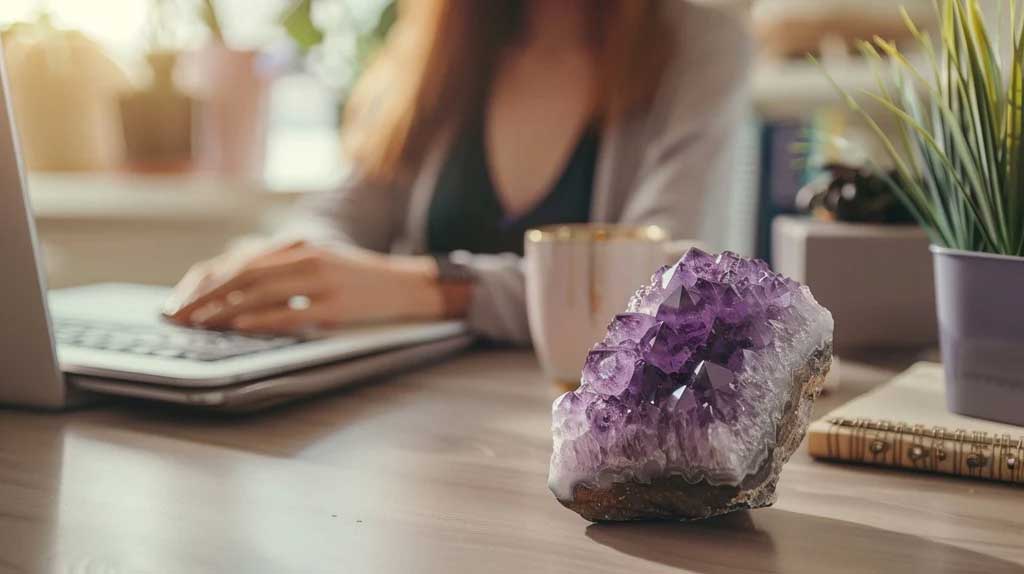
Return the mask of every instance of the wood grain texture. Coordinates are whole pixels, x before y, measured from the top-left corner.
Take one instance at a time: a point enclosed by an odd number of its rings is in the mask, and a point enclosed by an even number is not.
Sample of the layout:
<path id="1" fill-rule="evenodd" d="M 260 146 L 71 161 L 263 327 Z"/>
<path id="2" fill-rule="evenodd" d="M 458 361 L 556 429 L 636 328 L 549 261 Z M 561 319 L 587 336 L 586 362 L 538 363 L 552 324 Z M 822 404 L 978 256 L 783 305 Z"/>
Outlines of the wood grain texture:
<path id="1" fill-rule="evenodd" d="M 545 487 L 550 448 L 550 403 L 558 391 L 542 378 L 532 354 L 517 351 L 479 351 L 432 368 L 262 414 L 239 417 L 213 416 L 149 405 L 117 403 L 59 416 L 0 409 L 0 572 L 152 573 L 475 572 L 666 572 L 1024 572 L 1024 496 L 1013 486 L 816 462 L 801 447 L 783 473 L 775 507 L 691 523 L 591 524 L 559 505 Z M 869 365 L 843 358 L 843 387 L 817 407 L 822 413 L 890 376 L 909 361 Z"/>

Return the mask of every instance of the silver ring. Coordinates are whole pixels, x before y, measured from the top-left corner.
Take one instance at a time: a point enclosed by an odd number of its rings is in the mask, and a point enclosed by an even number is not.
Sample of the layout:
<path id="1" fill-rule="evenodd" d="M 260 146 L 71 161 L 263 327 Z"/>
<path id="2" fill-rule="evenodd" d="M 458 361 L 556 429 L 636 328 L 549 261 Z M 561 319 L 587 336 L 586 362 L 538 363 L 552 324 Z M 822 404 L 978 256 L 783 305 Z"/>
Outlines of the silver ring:
<path id="1" fill-rule="evenodd" d="M 308 296 L 300 295 L 296 295 L 288 299 L 287 304 L 288 308 L 294 311 L 300 311 L 308 309 L 311 305 L 311 301 Z"/>

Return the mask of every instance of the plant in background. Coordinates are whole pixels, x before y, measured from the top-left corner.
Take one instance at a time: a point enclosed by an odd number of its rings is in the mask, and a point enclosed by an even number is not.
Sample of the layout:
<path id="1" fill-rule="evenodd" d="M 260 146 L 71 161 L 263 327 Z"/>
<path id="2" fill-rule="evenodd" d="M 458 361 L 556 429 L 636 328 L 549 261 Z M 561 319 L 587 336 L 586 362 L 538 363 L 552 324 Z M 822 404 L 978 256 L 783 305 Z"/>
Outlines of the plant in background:
<path id="1" fill-rule="evenodd" d="M 220 45 L 225 45 L 223 29 L 213 0 L 151 0 L 147 32 L 148 50 L 153 51 L 182 51 L 190 42 L 189 32 L 195 28 L 194 23 L 199 22 L 209 34 L 210 40 Z"/>
<path id="2" fill-rule="evenodd" d="M 209 31 L 213 40 L 222 44 L 224 43 L 224 36 L 222 27 L 214 5 L 213 0 L 203 0 L 200 7 L 200 13 L 201 19 L 204 23 Z"/>
<path id="3" fill-rule="evenodd" d="M 281 23 L 286 32 L 304 53 L 308 53 L 310 66 L 329 84 L 346 93 L 361 74 L 372 57 L 382 44 L 397 16 L 397 0 L 295 0 L 282 17 Z"/>
<path id="4" fill-rule="evenodd" d="M 864 56 L 872 62 L 877 82 L 877 91 L 865 90 L 861 93 L 895 116 L 897 128 L 895 134 L 887 134 L 876 119 L 834 81 L 850 108 L 863 117 L 881 140 L 899 175 L 888 182 L 937 245 L 960 250 L 1024 256 L 1024 32 L 1017 0 L 1008 0 L 1011 53 L 1009 61 L 1001 61 L 994 38 L 983 19 L 980 0 L 943 0 L 935 5 L 941 16 L 941 36 L 938 45 L 903 12 L 905 23 L 927 57 L 928 69 L 918 70 L 893 43 L 878 37 L 858 45 Z M 888 83 L 884 74 L 886 57 L 891 77 Z"/>
<path id="5" fill-rule="evenodd" d="M 287 10 L 281 20 L 282 25 L 288 34 L 300 49 L 307 51 L 323 42 L 325 33 L 313 22 L 313 0 L 299 0 Z"/>

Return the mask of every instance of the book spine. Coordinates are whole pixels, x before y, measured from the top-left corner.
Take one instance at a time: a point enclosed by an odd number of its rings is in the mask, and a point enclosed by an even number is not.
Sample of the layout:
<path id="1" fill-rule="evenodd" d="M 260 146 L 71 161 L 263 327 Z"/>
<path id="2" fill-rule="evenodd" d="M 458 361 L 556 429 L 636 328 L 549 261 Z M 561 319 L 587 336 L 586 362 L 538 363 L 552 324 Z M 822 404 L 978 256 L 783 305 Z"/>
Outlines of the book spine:
<path id="1" fill-rule="evenodd" d="M 1024 438 L 1007 435 L 991 436 L 987 433 L 945 429 L 941 427 L 926 428 L 922 426 L 861 419 L 834 419 L 814 422 L 808 432 L 808 446 L 811 457 L 865 464 L 908 469 L 1021 484 L 1024 483 Z"/>

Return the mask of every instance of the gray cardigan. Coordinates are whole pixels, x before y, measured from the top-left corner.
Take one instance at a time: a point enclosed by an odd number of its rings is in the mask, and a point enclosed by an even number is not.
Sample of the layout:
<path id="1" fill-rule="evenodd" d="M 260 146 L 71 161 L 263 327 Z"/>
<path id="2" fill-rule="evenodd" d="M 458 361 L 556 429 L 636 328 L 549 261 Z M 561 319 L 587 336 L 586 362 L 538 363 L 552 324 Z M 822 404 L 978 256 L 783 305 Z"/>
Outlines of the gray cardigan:
<path id="1" fill-rule="evenodd" d="M 731 164 L 730 152 L 737 127 L 747 110 L 747 79 L 751 50 L 747 27 L 737 18 L 711 7 L 695 5 L 679 0 L 667 0 L 667 15 L 677 28 L 679 43 L 650 108 L 603 129 L 590 212 L 592 221 L 659 225 L 677 239 L 697 237 L 705 194 L 726 192 Z M 425 251 L 427 210 L 451 137 L 442 137 L 430 148 L 411 186 L 400 189 L 364 185 L 354 178 L 335 193 L 322 194 L 303 203 L 287 224 L 285 233 L 322 241 L 339 241 L 382 252 L 418 254 Z M 467 319 L 472 329 L 487 338 L 521 344 L 530 343 L 520 257 L 513 254 L 477 254 L 468 261 L 477 276 Z"/>

